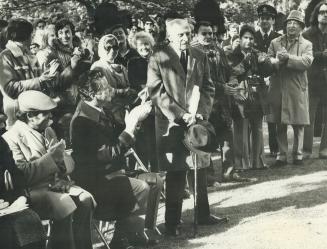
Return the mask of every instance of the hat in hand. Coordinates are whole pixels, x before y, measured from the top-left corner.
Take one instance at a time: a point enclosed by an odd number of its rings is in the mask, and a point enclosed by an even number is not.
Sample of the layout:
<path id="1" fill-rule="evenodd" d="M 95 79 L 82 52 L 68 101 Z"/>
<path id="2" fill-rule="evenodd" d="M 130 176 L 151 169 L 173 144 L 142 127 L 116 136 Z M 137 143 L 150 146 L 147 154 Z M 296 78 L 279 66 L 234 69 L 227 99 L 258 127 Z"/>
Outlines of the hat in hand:
<path id="1" fill-rule="evenodd" d="M 203 155 L 209 153 L 215 152 L 217 148 L 217 141 L 215 131 L 213 126 L 207 121 L 203 120 L 198 120 L 197 123 L 190 126 L 185 133 L 183 142 L 186 147 L 187 148 L 192 152 L 193 152 L 199 155 Z"/>

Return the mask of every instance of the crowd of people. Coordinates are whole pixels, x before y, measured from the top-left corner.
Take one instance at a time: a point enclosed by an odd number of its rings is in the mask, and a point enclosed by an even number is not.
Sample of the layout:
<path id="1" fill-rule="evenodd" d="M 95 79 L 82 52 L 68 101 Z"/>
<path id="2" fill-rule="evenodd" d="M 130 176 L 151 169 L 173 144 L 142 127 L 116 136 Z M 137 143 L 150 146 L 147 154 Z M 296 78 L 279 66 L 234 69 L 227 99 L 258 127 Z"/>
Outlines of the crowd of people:
<path id="1" fill-rule="evenodd" d="M 312 12 L 310 27 L 305 27 L 303 13 L 293 9 L 285 19 L 284 29 L 276 31 L 274 27 L 277 11 L 272 5 L 263 4 L 258 7 L 258 29 L 250 24 L 229 24 L 227 36 L 223 17 L 217 9 L 201 11 L 201 1 L 195 7 L 194 18 L 183 16 L 174 11 L 138 20 L 121 11 L 113 4 L 102 4 L 95 13 L 94 22 L 83 29 L 69 18 L 37 20 L 34 24 L 21 17 L 0 21 L 0 87 L 1 91 L 0 110 L 0 248 L 45 248 L 46 237 L 40 220 L 51 220 L 51 232 L 48 244 L 54 249 L 92 249 L 91 220 L 115 221 L 115 230 L 109 247 L 113 249 L 131 249 L 140 242 L 143 246 L 159 243 L 156 230 L 159 201 L 164 196 L 165 208 L 165 236 L 180 236 L 183 199 L 188 188 L 195 192 L 197 208 L 196 219 L 199 225 L 219 225 L 228 221 L 227 217 L 218 217 L 210 213 L 207 187 L 217 182 L 246 182 L 252 180 L 241 175 L 243 171 L 284 167 L 288 164 L 303 165 L 306 159 L 312 156 L 313 141 L 316 116 L 320 107 L 323 112 L 319 158 L 327 159 L 326 101 L 323 96 L 327 86 L 327 2 L 321 1 Z M 276 158 L 273 164 L 266 165 L 263 130 L 264 121 L 268 123 L 270 156 Z M 292 154 L 293 162 L 288 162 L 288 125 L 292 126 L 294 133 Z M 222 166 L 219 179 L 211 156 L 220 151 Z M 135 218 L 145 214 L 141 232 L 133 230 Z M 206 11 L 215 13 L 213 18 Z"/>

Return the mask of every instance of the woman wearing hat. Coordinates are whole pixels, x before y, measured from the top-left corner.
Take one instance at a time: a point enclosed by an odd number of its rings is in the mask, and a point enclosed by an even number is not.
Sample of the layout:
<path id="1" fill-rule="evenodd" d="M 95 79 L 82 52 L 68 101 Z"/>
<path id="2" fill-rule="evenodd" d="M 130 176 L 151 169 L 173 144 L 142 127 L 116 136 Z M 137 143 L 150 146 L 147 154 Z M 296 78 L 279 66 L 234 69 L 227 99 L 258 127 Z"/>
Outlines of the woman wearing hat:
<path id="1" fill-rule="evenodd" d="M 312 44 L 302 37 L 301 33 L 304 27 L 304 19 L 301 11 L 293 10 L 289 15 L 286 21 L 286 34 L 273 40 L 268 50 L 268 56 L 270 56 L 277 72 L 271 76 L 271 83 L 268 96 L 271 112 L 267 120 L 277 123 L 277 138 L 279 149 L 276 162 L 272 166 L 279 167 L 287 164 L 288 141 L 287 138 L 287 125 L 292 125 L 294 132 L 294 141 L 292 154 L 293 156 L 293 164 L 302 164 L 303 160 L 303 144 L 304 126 L 310 124 L 308 101 L 308 91 L 307 70 L 311 66 L 313 59 Z"/>

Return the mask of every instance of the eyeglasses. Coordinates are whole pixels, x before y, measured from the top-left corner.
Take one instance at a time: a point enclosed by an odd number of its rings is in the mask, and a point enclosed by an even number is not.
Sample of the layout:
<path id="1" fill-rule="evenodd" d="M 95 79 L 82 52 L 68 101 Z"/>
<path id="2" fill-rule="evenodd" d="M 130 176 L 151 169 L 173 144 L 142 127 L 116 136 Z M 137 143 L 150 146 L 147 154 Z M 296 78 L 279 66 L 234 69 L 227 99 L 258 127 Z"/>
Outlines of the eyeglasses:
<path id="1" fill-rule="evenodd" d="M 116 51 L 120 48 L 119 47 L 118 45 L 112 45 L 114 46 L 108 45 L 104 48 L 108 51 L 112 50 L 111 49 L 115 51 Z"/>
<path id="2" fill-rule="evenodd" d="M 327 14 L 327 10 L 325 11 L 319 11 L 318 13 L 321 15 L 326 15 Z"/>

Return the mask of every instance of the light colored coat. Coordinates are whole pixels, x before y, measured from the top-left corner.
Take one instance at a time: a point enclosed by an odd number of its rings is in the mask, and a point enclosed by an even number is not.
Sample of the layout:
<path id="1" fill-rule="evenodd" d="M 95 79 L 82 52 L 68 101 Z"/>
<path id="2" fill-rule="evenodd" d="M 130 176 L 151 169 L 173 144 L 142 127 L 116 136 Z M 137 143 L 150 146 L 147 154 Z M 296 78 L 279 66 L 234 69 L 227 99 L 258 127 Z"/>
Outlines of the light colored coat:
<path id="1" fill-rule="evenodd" d="M 278 123 L 296 125 L 307 125 L 310 123 L 309 114 L 307 70 L 311 65 L 313 60 L 312 43 L 301 36 L 296 40 L 294 44 L 287 44 L 286 34 L 273 40 L 268 50 L 268 57 L 276 57 L 276 53 L 285 47 L 289 55 L 289 58 L 286 64 L 278 66 L 277 71 L 270 79 L 270 87 L 268 93 L 268 102 L 269 100 L 271 114 L 267 118 L 268 121 Z"/>
<path id="2" fill-rule="evenodd" d="M 28 125 L 21 121 L 17 120 L 10 130 L 6 132 L 3 136 L 12 151 L 15 162 L 19 169 L 23 172 L 28 184 L 28 188 L 32 204 L 32 206 L 42 218 L 61 219 L 72 213 L 77 208 L 71 197 L 67 194 L 49 191 L 48 186 L 53 180 L 56 173 L 59 173 L 59 169 L 52 157 L 47 151 L 47 147 L 51 141 L 57 142 L 57 138 L 54 132 L 51 128 L 47 128 L 44 136 L 31 128 Z"/>
<path id="3" fill-rule="evenodd" d="M 179 170 L 185 170 L 193 166 L 194 158 L 182 143 L 184 136 L 185 127 L 181 125 L 183 115 L 189 110 L 192 93 L 195 85 L 199 86 L 200 92 L 200 98 L 197 111 L 198 114 L 202 114 L 205 119 L 208 119 L 212 108 L 215 91 L 213 83 L 210 77 L 210 73 L 207 56 L 201 50 L 194 48 L 190 48 L 188 57 L 187 74 L 183 70 L 179 57 L 175 51 L 169 46 L 162 46 L 154 52 L 150 59 L 148 68 L 147 85 L 151 99 L 156 107 L 156 136 L 159 168 L 162 170 L 174 171 Z M 206 156 L 198 157 L 198 164 L 199 168 L 208 166 L 210 161 L 210 153 Z"/>

